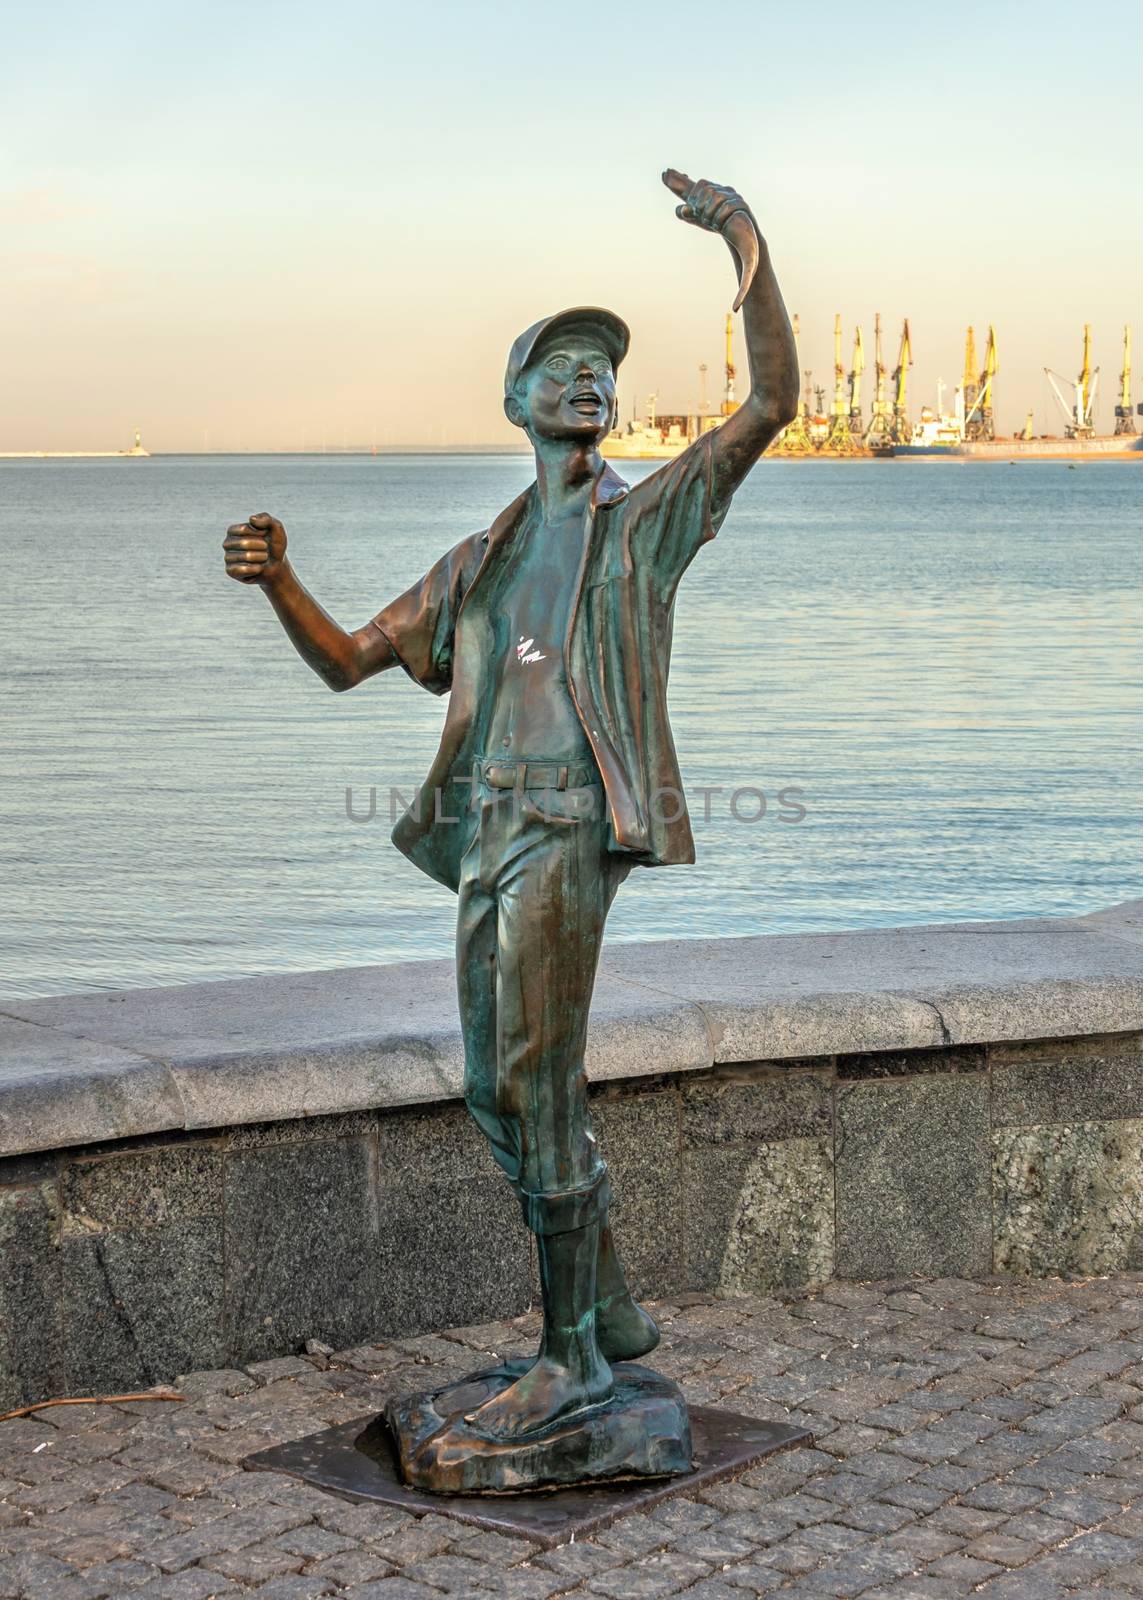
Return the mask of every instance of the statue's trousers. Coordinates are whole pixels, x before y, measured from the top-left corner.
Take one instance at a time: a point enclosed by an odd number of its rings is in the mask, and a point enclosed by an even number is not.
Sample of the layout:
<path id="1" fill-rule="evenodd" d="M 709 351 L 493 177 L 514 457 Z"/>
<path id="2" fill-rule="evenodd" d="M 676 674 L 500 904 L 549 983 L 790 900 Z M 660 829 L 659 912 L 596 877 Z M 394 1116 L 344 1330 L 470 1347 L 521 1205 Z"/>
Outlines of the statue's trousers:
<path id="1" fill-rule="evenodd" d="M 465 1053 L 465 1100 L 520 1198 L 528 1226 L 540 1234 L 572 1231 L 598 1219 L 607 1206 L 606 1168 L 597 1150 L 588 1107 L 584 1055 L 589 1009 L 607 912 L 629 865 L 607 847 L 602 785 L 596 782 L 565 789 L 495 788 L 479 777 L 466 824 L 472 834 L 461 863 L 457 941 L 457 974 Z"/>

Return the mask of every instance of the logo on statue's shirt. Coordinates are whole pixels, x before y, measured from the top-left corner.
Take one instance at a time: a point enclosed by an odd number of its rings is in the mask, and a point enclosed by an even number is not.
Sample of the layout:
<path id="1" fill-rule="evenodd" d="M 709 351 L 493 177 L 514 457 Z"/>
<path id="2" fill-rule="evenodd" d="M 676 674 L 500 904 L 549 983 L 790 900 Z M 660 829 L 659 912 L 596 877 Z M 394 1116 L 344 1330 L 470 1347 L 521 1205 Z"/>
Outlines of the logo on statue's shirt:
<path id="1" fill-rule="evenodd" d="M 517 660 L 522 664 L 529 664 L 546 659 L 545 655 L 538 650 L 533 648 L 535 642 L 533 638 L 525 638 L 521 636 L 516 647 Z"/>

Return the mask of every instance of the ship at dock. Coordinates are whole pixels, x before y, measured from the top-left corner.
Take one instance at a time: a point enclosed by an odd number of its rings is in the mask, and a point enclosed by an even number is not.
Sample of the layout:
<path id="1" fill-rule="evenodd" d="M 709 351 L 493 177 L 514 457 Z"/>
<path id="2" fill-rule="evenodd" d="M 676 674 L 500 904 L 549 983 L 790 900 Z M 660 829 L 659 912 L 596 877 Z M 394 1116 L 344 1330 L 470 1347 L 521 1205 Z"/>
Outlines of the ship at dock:
<path id="1" fill-rule="evenodd" d="M 1100 436 L 1095 432 L 1094 411 L 1100 368 L 1092 365 L 1091 326 L 1085 324 L 1081 368 L 1073 381 L 1045 367 L 1044 372 L 1064 421 L 1062 435 L 1034 434 L 1032 411 L 1028 412 L 1023 433 L 1007 437 L 996 433 L 993 421 L 992 390 L 998 367 L 995 333 L 990 326 L 983 369 L 976 373 L 974 328 L 967 328 L 963 383 L 954 392 L 953 412 L 944 415 L 941 408 L 942 386 L 938 385 L 937 409 L 923 408 L 920 420 L 906 440 L 893 443 L 885 453 L 902 459 L 911 457 L 1002 461 L 1143 459 L 1143 438 L 1137 430 L 1136 416 L 1143 415 L 1143 405 L 1132 405 L 1131 327 L 1124 327 L 1122 360 L 1113 434 Z"/>
<path id="2" fill-rule="evenodd" d="M 966 329 L 963 382 L 954 389 L 952 411 L 943 409 L 944 384 L 938 384 L 936 407 L 923 405 L 915 421 L 909 414 L 908 393 L 913 350 L 909 319 L 903 321 L 895 366 L 890 369 L 883 355 L 881 316 L 874 318 L 874 371 L 869 413 L 863 405 L 862 392 L 866 364 L 862 328 L 855 328 L 851 362 L 844 364 L 842 318 L 835 317 L 833 398 L 827 408 L 825 388 L 813 383 L 813 373 L 805 370 L 798 415 L 766 451 L 769 457 L 802 459 L 1041 460 L 1143 460 L 1143 441 L 1137 421 L 1143 407 L 1132 402 L 1131 328 L 1125 327 L 1112 434 L 1096 434 L 1094 417 L 1100 369 L 1092 364 L 1091 326 L 1084 327 L 1082 366 L 1075 381 L 1043 369 L 1064 420 L 1061 434 L 1035 434 L 1030 410 L 1022 433 L 1007 437 L 996 432 L 993 399 L 1000 364 L 995 330 L 989 327 L 983 362 L 977 362 L 974 328 Z M 657 395 L 650 398 L 645 416 L 611 432 L 601 448 L 605 458 L 661 460 L 674 458 L 704 433 L 718 427 L 737 409 L 731 321 L 727 317 L 724 395 L 719 411 L 711 414 L 705 400 L 706 366 L 700 367 L 700 402 L 693 413 L 662 414 L 657 409 Z M 801 333 L 797 315 L 792 319 L 796 341 Z"/>
<path id="3" fill-rule="evenodd" d="M 601 445 L 601 453 L 607 459 L 668 460 L 678 456 L 702 435 L 715 429 L 736 410 L 732 315 L 727 314 L 725 332 L 726 348 L 723 398 L 719 412 L 710 412 L 706 396 L 706 364 L 699 367 L 700 395 L 697 410 L 686 413 L 662 414 L 658 412 L 658 395 L 653 393 L 648 399 L 646 415 L 641 419 L 633 415 L 624 427 L 616 426 Z"/>

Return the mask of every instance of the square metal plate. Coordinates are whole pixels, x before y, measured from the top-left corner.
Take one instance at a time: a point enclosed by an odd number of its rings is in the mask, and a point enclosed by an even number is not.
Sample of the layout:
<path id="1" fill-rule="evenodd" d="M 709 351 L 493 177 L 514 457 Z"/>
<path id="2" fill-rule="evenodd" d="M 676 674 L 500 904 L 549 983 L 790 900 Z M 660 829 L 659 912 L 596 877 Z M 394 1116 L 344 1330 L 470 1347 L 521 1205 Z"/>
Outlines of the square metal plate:
<path id="1" fill-rule="evenodd" d="M 436 1513 L 507 1535 L 527 1538 L 548 1549 L 589 1533 L 621 1517 L 715 1481 L 741 1473 L 779 1450 L 813 1444 L 813 1435 L 803 1429 L 769 1423 L 716 1408 L 691 1407 L 694 1468 L 688 1473 L 667 1479 L 617 1481 L 609 1485 L 565 1488 L 520 1494 L 436 1495 L 408 1488 L 399 1481 L 390 1434 L 381 1417 L 364 1417 L 252 1455 L 242 1463 L 247 1469 L 283 1472 L 353 1501 L 382 1503 L 416 1514 Z"/>

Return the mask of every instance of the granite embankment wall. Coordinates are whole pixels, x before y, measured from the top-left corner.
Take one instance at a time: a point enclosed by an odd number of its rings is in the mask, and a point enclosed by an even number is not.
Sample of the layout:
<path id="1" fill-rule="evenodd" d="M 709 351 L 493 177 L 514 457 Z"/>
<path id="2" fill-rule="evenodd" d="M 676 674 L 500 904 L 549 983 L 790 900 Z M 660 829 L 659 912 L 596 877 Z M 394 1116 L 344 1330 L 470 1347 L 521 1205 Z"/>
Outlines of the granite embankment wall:
<path id="1" fill-rule="evenodd" d="M 614 1173 L 616 1231 L 635 1283 L 643 1295 L 795 1289 L 837 1277 L 1091 1273 L 1143 1268 L 1143 901 L 1090 917 L 615 947 L 606 957 L 595 1002 L 588 1062 L 602 1147 Z M 529 1305 L 534 1290 L 530 1246 L 515 1204 L 460 1103 L 461 1049 L 448 961 L 0 1004 L 0 1408 L 55 1394 L 105 1391 L 296 1350 L 308 1336 L 337 1345 L 505 1316 Z"/>

